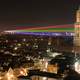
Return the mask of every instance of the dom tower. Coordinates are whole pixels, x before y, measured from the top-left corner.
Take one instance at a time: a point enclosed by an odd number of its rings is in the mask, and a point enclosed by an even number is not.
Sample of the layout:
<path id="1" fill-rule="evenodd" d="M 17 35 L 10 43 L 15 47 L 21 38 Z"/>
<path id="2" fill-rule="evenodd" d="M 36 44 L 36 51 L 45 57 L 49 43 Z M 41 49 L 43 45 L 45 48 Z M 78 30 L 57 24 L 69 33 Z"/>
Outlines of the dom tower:
<path id="1" fill-rule="evenodd" d="M 80 46 L 80 6 L 76 13 L 76 18 L 75 29 L 74 32 L 75 30 L 74 42 L 74 46 Z"/>

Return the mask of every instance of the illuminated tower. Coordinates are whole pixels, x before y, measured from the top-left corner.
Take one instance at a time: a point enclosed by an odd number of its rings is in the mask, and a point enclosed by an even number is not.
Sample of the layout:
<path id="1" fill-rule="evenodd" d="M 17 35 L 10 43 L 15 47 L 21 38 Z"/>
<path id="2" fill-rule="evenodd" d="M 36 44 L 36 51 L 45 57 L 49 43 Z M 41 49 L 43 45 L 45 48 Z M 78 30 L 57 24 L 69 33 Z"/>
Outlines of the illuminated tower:
<path id="1" fill-rule="evenodd" d="M 74 32 L 75 30 L 74 42 L 74 46 L 80 46 L 80 6 L 76 13 L 76 18 L 75 29 Z"/>

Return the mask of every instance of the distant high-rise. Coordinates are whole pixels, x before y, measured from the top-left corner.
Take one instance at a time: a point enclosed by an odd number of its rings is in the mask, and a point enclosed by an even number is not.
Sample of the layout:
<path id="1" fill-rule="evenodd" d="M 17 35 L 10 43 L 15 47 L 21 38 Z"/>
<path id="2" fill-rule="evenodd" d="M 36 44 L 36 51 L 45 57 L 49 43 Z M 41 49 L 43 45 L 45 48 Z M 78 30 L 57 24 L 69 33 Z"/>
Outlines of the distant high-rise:
<path id="1" fill-rule="evenodd" d="M 80 6 L 76 13 L 76 20 L 75 27 L 74 32 L 75 30 L 74 42 L 74 46 L 80 46 Z"/>

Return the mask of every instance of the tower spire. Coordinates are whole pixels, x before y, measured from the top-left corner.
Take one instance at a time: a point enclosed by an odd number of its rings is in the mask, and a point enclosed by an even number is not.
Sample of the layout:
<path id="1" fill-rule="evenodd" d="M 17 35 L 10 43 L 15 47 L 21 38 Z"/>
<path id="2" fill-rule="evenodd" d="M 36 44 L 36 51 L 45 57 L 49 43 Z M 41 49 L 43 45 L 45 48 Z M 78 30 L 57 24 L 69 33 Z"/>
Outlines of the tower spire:
<path id="1" fill-rule="evenodd" d="M 76 12 L 76 19 L 75 30 L 74 29 L 75 33 L 74 40 L 74 45 L 76 46 L 80 46 L 80 5 L 78 9 Z"/>

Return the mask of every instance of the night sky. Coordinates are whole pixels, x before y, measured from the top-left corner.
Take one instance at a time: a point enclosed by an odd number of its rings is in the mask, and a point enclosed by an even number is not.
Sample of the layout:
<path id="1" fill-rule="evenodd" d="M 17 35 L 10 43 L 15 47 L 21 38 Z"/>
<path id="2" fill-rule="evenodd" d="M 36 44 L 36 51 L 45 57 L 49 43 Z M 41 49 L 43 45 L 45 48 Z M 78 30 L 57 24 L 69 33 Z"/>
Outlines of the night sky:
<path id="1" fill-rule="evenodd" d="M 27 26 L 32 26 L 39 25 L 37 26 L 41 25 L 40 26 L 50 25 L 65 24 L 71 24 L 75 22 L 75 13 L 80 3 L 80 0 L 13 0 L 9 1 L 11 0 L 7 1 L 9 0 L 5 0 L 2 2 L 1 0 L 0 5 L 0 31 L 6 29 L 16 29 L 17 26 L 14 25 L 23 25 L 21 24 L 25 25 L 24 24 Z"/>

